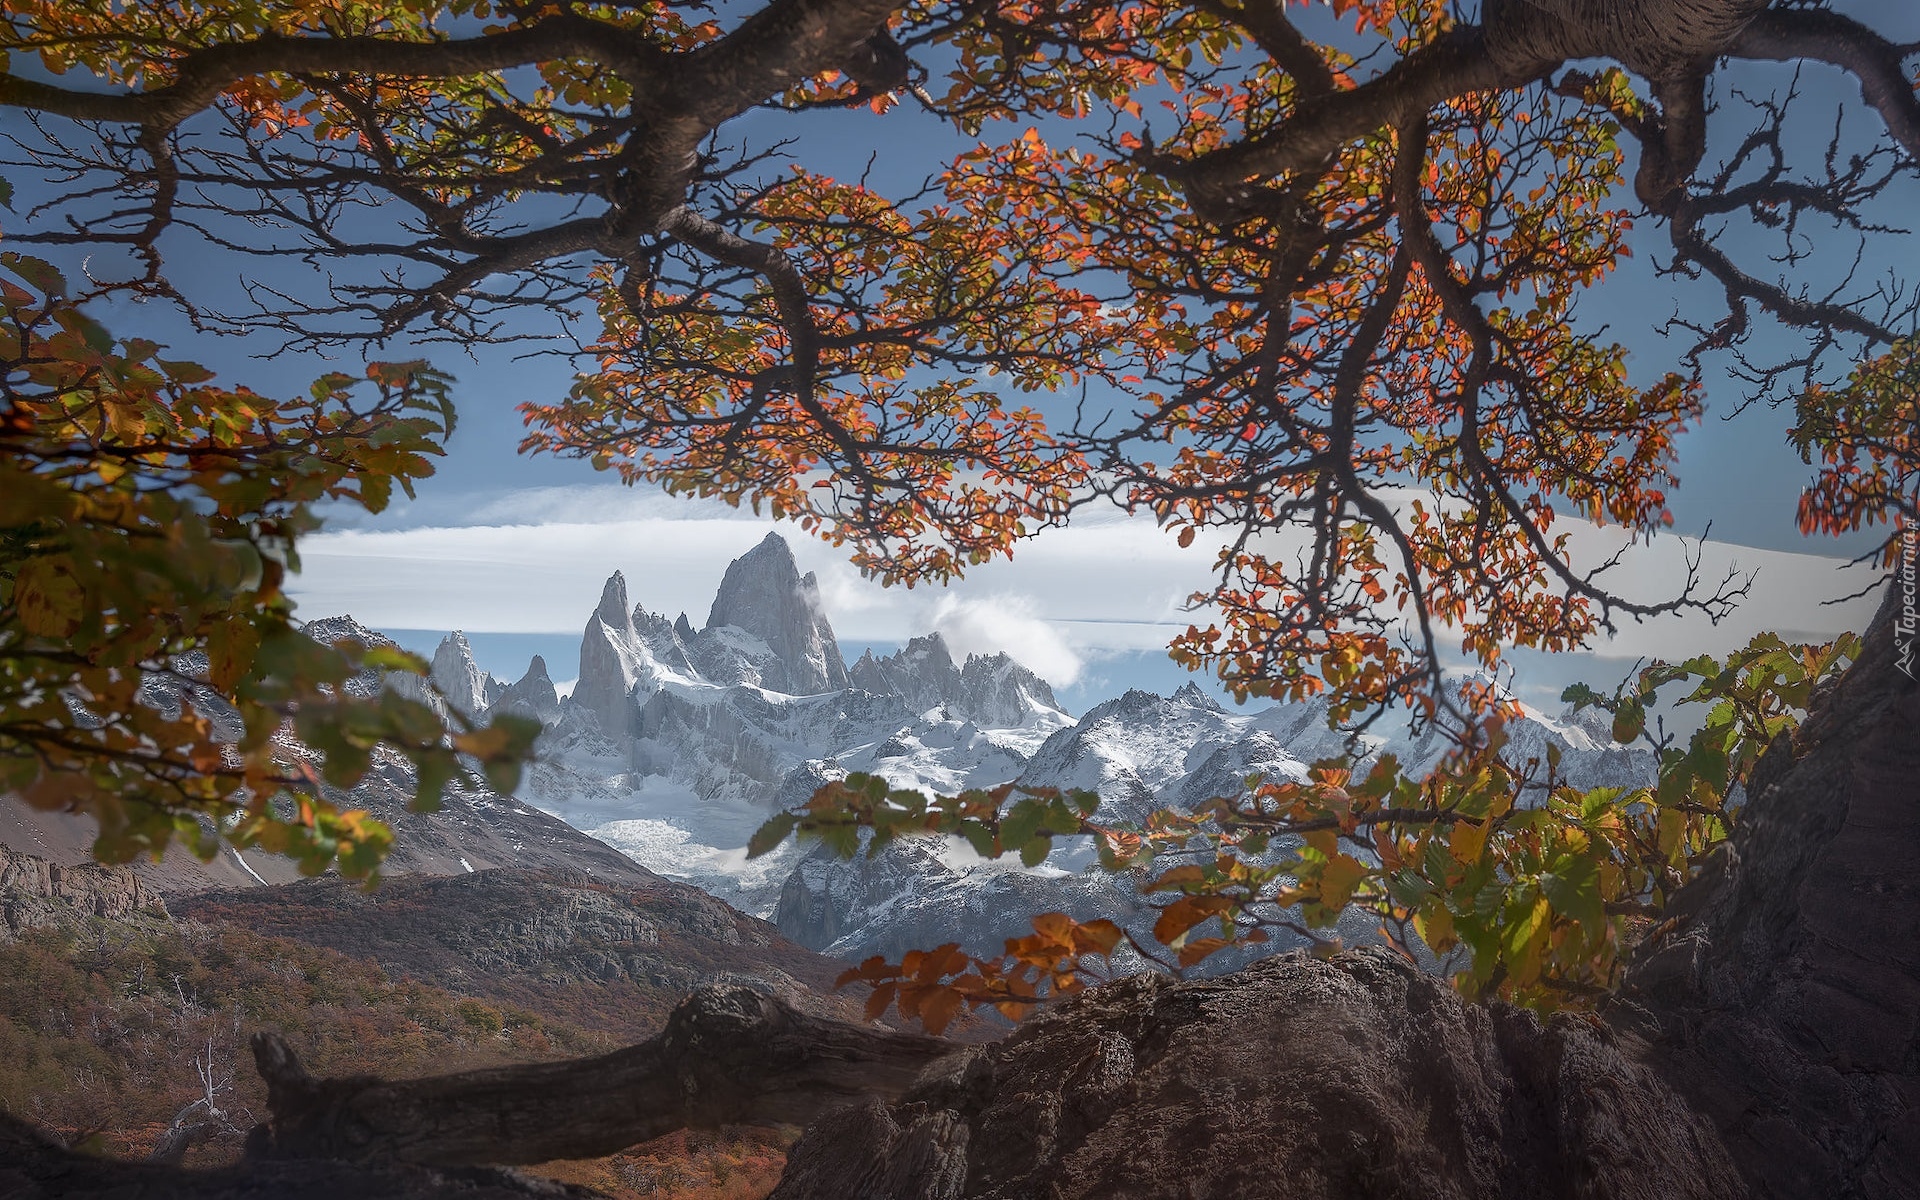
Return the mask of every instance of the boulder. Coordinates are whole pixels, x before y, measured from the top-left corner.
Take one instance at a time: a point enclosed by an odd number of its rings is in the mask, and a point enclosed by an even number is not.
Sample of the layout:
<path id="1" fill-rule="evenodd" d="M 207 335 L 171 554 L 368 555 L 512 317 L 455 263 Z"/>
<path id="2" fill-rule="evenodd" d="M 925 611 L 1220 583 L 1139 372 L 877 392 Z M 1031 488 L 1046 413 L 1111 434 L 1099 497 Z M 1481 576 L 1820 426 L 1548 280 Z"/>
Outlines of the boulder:
<path id="1" fill-rule="evenodd" d="M 1793 744 L 1776 743 L 1758 765 L 1734 835 L 1713 868 L 1676 897 L 1677 925 L 1668 936 L 1648 943 L 1631 966 L 1613 1019 L 1652 1038 L 1668 1077 L 1719 1127 L 1757 1196 L 1772 1200 L 1854 1200 L 1920 1197 L 1920 685 L 1897 670 L 1891 603 L 1868 630 L 1859 662 L 1813 702 Z"/>
<path id="2" fill-rule="evenodd" d="M 1197 982 L 1142 975 L 1106 985 L 1026 1022 L 1005 1040 L 949 1059 L 893 1104 L 871 1101 L 827 1116 L 805 1132 L 771 1200 L 1067 1200 L 1133 1197 L 1419 1200 L 1721 1200 L 1743 1194 L 1739 1176 L 1710 1124 L 1641 1060 L 1641 1044 L 1595 1021 L 1573 1016 L 1546 1022 L 1513 1007 L 1471 1005 L 1388 950 L 1374 948 L 1317 960 L 1300 953 L 1269 959 L 1227 977 Z"/>

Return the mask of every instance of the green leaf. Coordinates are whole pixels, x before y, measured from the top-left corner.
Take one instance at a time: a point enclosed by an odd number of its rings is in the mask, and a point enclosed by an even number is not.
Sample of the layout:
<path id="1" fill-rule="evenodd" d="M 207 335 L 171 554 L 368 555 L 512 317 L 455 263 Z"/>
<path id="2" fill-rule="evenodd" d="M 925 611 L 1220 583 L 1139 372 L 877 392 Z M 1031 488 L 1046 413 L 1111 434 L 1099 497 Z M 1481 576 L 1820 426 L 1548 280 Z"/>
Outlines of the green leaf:
<path id="1" fill-rule="evenodd" d="M 1645 706 L 1638 697 L 1627 697 L 1620 700 L 1615 714 L 1611 732 L 1614 742 L 1628 745 L 1638 739 L 1645 725 Z"/>
<path id="2" fill-rule="evenodd" d="M 765 822 L 752 834 L 747 847 L 747 858 L 752 859 L 761 857 L 775 849 L 787 839 L 802 818 L 797 814 L 782 811 Z"/>
<path id="3" fill-rule="evenodd" d="M 1025 799 L 1018 802 L 1000 819 L 1000 844 L 1008 851 L 1026 846 L 1043 824 L 1046 816 L 1046 807 L 1043 802 L 1031 799 Z"/>
<path id="4" fill-rule="evenodd" d="M 1604 901 L 1601 895 L 1597 865 L 1593 860 L 1583 858 L 1571 861 L 1554 873 L 1543 874 L 1540 878 L 1541 888 L 1555 912 L 1579 922 L 1590 937 L 1597 937 L 1604 929 L 1606 921 Z"/>
<path id="5" fill-rule="evenodd" d="M 413 811 L 431 813 L 439 810 L 446 787 L 460 773 L 457 762 L 452 754 L 427 754 L 418 759 L 418 777 L 413 798 L 409 806 Z"/>
<path id="6" fill-rule="evenodd" d="M 66 296 L 67 282 L 63 274 L 51 264 L 44 260 L 11 252 L 0 252 L 0 266 L 4 266 L 37 289 L 49 300 L 56 300 Z"/>

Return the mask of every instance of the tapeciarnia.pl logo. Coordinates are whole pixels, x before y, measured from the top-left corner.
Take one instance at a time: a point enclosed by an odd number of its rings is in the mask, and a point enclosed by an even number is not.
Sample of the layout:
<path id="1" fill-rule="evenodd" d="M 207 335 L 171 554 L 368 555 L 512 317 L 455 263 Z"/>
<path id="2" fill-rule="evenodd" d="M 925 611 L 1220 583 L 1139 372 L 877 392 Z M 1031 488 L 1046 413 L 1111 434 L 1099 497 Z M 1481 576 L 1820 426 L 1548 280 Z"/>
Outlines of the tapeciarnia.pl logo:
<path id="1" fill-rule="evenodd" d="M 1916 679 L 1916 654 L 1920 649 L 1920 529 L 1908 524 L 1900 533 L 1900 563 L 1897 575 L 1897 584 L 1900 590 L 1900 606 L 1894 629 L 1897 668 L 1911 679 Z"/>

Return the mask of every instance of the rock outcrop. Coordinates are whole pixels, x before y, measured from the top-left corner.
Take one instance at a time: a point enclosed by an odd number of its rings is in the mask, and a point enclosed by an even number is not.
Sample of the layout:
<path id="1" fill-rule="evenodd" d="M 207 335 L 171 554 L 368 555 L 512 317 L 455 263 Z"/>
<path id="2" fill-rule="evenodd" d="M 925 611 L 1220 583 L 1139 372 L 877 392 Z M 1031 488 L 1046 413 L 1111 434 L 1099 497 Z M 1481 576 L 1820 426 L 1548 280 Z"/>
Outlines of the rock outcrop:
<path id="1" fill-rule="evenodd" d="M 810 695 L 847 688 L 849 674 L 823 610 L 816 577 L 800 575 L 788 544 L 776 533 L 770 533 L 759 545 L 730 564 L 712 605 L 702 640 L 725 628 L 738 629 L 764 645 L 771 655 L 754 680 L 718 678 L 710 669 L 707 674 L 723 683 L 752 682 L 769 690 L 798 695 Z"/>
<path id="2" fill-rule="evenodd" d="M 1792 746 L 1778 742 L 1759 763 L 1734 836 L 1715 870 L 1695 881 L 1675 902 L 1683 920 L 1672 934 L 1648 946 L 1630 969 L 1616 1020 L 1654 1035 L 1669 1077 L 1719 1126 L 1757 1196 L 1774 1200 L 1855 1200 L 1920 1197 L 1920 686 L 1897 670 L 1890 603 L 1866 635 L 1862 657 L 1825 695 L 1816 696 Z"/>
<path id="3" fill-rule="evenodd" d="M 123 919 L 141 913 L 163 917 L 167 914 L 161 902 L 130 867 L 87 864 L 64 866 L 0 846 L 0 939 L 10 938 L 28 929 L 66 925 L 89 918 Z"/>
<path id="4" fill-rule="evenodd" d="M 897 1101 L 852 1106 L 814 1123 L 796 1146 L 773 1200 L 922 1200 L 1149 1197 L 1316 1200 L 1723 1200 L 1741 1194 L 1740 1179 L 1709 1123 L 1636 1057 L 1638 1045 L 1582 1018 L 1546 1023 L 1518 1009 L 1466 1005 L 1447 987 L 1384 950 L 1361 950 L 1323 962 L 1301 954 L 1269 959 L 1223 979 L 1186 982 L 1143 975 L 1108 985 L 1029 1021 L 1003 1041 L 950 1058 Z"/>

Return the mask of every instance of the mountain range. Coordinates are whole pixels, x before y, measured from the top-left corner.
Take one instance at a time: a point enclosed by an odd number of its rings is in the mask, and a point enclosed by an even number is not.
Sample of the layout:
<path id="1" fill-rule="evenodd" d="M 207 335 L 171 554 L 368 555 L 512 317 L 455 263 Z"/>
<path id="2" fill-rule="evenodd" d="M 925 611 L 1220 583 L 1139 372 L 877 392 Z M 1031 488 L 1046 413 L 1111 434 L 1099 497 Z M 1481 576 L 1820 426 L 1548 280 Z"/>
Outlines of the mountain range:
<path id="1" fill-rule="evenodd" d="M 812 950 L 853 959 L 958 940 L 973 952 L 994 952 L 1040 911 L 1107 917 L 1144 931 L 1154 916 L 1128 879 L 1088 870 L 1091 847 L 1064 842 L 1036 868 L 983 860 L 957 839 L 915 841 L 844 861 L 791 841 L 755 861 L 744 853 L 750 835 L 776 810 L 804 802 L 820 785 L 854 771 L 877 773 L 894 785 L 942 792 L 1007 783 L 1095 789 L 1102 819 L 1129 821 L 1161 806 L 1186 807 L 1242 787 L 1249 775 L 1303 779 L 1309 764 L 1346 748 L 1319 700 L 1229 711 L 1192 683 L 1165 697 L 1135 689 L 1072 717 L 1046 681 L 1005 654 L 957 656 L 935 630 L 890 653 L 845 662 L 814 577 L 800 574 L 785 540 L 772 534 L 728 567 L 703 626 L 635 604 L 622 573 L 612 573 L 583 626 L 577 680 L 565 695 L 538 655 L 518 680 L 502 681 L 481 670 L 464 635 L 450 633 L 431 656 L 431 690 L 416 676 L 370 672 L 347 685 L 363 693 L 391 686 L 484 720 L 507 711 L 542 721 L 537 757 L 515 796 L 456 786 L 436 813 L 410 812 L 414 768 L 404 758 L 376 753 L 375 769 L 339 803 L 366 808 L 396 828 L 386 875 L 456 876 L 498 868 L 582 873 L 597 886 L 646 887 L 662 877 L 704 890 Z M 1509 731 L 1521 758 L 1559 746 L 1563 771 L 1576 785 L 1637 785 L 1653 777 L 1649 751 L 1615 744 L 1594 716 L 1552 718 L 1530 709 Z M 138 868 L 143 882 L 163 894 L 286 883 L 298 877 L 289 861 L 229 848 L 207 865 L 180 854 Z M 86 860 L 91 831 L 82 819 L 0 805 L 0 843 L 69 866 Z M 1372 737 L 1368 754 L 1394 753 L 1413 771 L 1432 765 L 1447 748 L 1439 738 Z M 308 623 L 311 636 L 383 644 L 389 640 L 342 615 Z M 1343 936 L 1365 941 L 1368 924 L 1356 920 Z"/>
<path id="2" fill-rule="evenodd" d="M 1056 910 L 1146 927 L 1153 916 L 1128 879 L 1088 870 L 1090 847 L 1064 844 L 1036 868 L 983 860 L 956 840 L 912 842 L 847 861 L 790 842 L 756 861 L 744 855 L 749 835 L 778 808 L 801 803 L 825 782 L 855 771 L 878 773 L 894 785 L 943 792 L 1008 783 L 1095 789 L 1104 820 L 1137 820 L 1158 806 L 1184 807 L 1238 789 L 1250 775 L 1304 779 L 1309 763 L 1344 751 L 1346 736 L 1329 728 L 1323 700 L 1231 712 L 1191 683 L 1168 697 L 1132 690 L 1075 718 L 1061 708 L 1049 683 L 1005 654 L 956 656 L 936 630 L 891 653 L 845 664 L 814 577 L 800 574 L 785 540 L 771 534 L 727 569 L 703 627 L 633 604 L 623 574 L 612 574 L 583 629 L 577 684 L 561 697 L 539 658 L 511 685 L 485 675 L 459 632 L 446 637 L 433 657 L 433 681 L 450 702 L 477 714 L 510 710 L 540 717 L 546 728 L 518 799 L 567 822 L 660 875 L 690 883 L 774 924 L 799 944 L 847 959 L 958 940 L 971 951 L 995 951 L 1036 912 Z M 1653 777 L 1651 752 L 1617 744 L 1591 715 L 1556 719 L 1530 709 L 1509 731 L 1521 759 L 1560 747 L 1563 773 L 1578 786 L 1637 785 Z M 1416 772 L 1437 763 L 1447 743 L 1432 736 L 1368 739 L 1368 756 L 1391 752 Z M 1365 941 L 1366 922 L 1342 933 Z"/>

